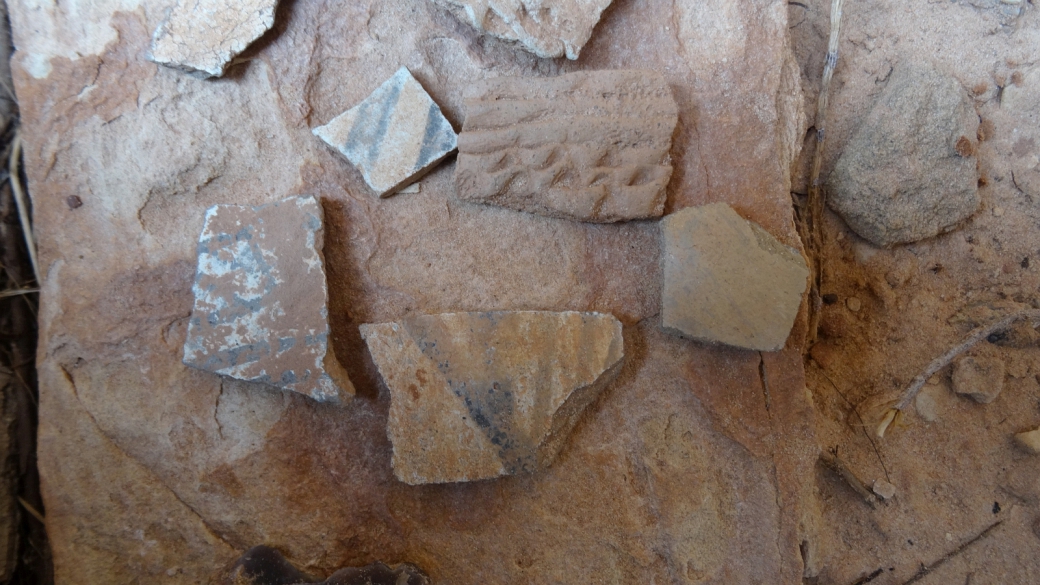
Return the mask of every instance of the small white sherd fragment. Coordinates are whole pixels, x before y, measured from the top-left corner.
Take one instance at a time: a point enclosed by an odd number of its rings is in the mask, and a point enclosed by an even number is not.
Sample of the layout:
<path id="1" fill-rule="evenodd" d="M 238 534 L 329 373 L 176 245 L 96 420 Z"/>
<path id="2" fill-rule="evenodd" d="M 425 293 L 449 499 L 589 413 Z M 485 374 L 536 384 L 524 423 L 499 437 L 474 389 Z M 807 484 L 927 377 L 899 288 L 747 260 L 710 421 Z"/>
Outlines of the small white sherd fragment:
<path id="1" fill-rule="evenodd" d="M 154 32 L 149 59 L 159 64 L 182 70 L 202 78 L 219 77 L 223 75 L 235 57 L 273 26 L 277 0 L 242 0 L 234 2 L 226 2 L 219 0 L 178 0 L 177 4 L 169 10 L 164 20 Z"/>

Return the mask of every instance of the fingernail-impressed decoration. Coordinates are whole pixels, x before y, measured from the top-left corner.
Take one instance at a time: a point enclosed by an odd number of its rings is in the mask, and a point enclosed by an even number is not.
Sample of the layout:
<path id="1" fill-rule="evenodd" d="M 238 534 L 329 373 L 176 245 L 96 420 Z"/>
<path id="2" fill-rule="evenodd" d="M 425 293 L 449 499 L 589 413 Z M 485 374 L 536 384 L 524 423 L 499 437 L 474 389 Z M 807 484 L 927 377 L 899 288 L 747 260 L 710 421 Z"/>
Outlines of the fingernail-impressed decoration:
<path id="1" fill-rule="evenodd" d="M 218 0 L 179 0 L 154 33 L 149 58 L 154 62 L 182 70 L 203 78 L 222 76 L 234 58 L 249 45 L 272 27 L 277 0 L 244 0 L 233 2 Z"/>
<path id="2" fill-rule="evenodd" d="M 448 9 L 455 17 L 481 31 L 503 40 L 519 42 L 524 48 L 542 58 L 554 58 L 565 56 L 572 60 L 577 59 L 582 48 L 589 39 L 602 13 L 610 4 L 612 0 L 434 0 L 435 3 Z"/>
<path id="3" fill-rule="evenodd" d="M 303 394 L 320 401 L 336 401 L 353 396 L 355 390 L 334 355 L 329 334 L 326 280 L 321 250 L 323 246 L 323 212 L 319 201 L 310 196 L 290 198 L 260 207 L 218 205 L 208 209 L 198 245 L 198 264 L 194 288 L 195 301 L 184 347 L 184 364 L 242 380 L 264 383 Z"/>
<path id="4" fill-rule="evenodd" d="M 497 78 L 476 83 L 465 96 L 466 117 L 459 141 L 459 154 L 455 174 L 458 198 L 550 216 L 593 222 L 609 222 L 661 216 L 664 208 L 667 187 L 672 171 L 669 152 L 677 118 L 677 107 L 667 84 L 661 75 L 649 71 L 618 70 L 574 73 L 550 78 Z"/>
<path id="5" fill-rule="evenodd" d="M 808 270 L 802 256 L 795 250 L 783 245 L 758 225 L 742 218 L 726 203 L 714 203 L 708 205 L 684 209 L 663 219 L 664 245 L 664 277 L 662 317 L 664 327 L 697 340 L 763 351 L 773 351 L 782 349 L 791 331 L 807 286 Z"/>
<path id="6" fill-rule="evenodd" d="M 325 125 L 314 129 L 313 133 L 341 153 L 359 169 L 368 185 L 381 197 L 392 195 L 431 169 L 456 148 L 456 134 L 438 106 L 405 67 L 401 69 L 362 102 L 338 116 Z"/>
<path id="7" fill-rule="evenodd" d="M 620 371 L 623 358 L 622 326 L 612 315 L 595 313 L 518 311 L 514 312 L 458 313 L 411 317 L 400 322 L 361 326 L 361 332 L 392 398 L 387 432 L 393 446 L 392 464 L 397 478 L 409 484 L 471 481 L 536 470 L 552 463 L 585 408 Z"/>

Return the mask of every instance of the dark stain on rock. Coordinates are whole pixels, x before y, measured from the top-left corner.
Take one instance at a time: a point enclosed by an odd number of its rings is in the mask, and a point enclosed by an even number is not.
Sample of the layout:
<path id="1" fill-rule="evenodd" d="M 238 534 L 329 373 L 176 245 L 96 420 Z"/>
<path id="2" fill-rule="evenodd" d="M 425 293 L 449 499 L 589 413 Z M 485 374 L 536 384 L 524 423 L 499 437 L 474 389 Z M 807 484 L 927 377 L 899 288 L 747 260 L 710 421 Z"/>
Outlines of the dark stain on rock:
<path id="1" fill-rule="evenodd" d="M 960 136 L 957 141 L 955 148 L 959 156 L 968 157 L 975 155 L 975 146 L 969 138 L 965 136 Z"/>
<path id="2" fill-rule="evenodd" d="M 277 550 L 269 546 L 259 545 L 249 549 L 226 570 L 222 574 L 216 582 L 220 585 L 416 585 L 429 585 L 429 578 L 415 565 L 404 563 L 391 567 L 381 562 L 372 563 L 363 567 L 353 567 L 340 569 L 324 581 L 315 580 L 297 569 Z"/>

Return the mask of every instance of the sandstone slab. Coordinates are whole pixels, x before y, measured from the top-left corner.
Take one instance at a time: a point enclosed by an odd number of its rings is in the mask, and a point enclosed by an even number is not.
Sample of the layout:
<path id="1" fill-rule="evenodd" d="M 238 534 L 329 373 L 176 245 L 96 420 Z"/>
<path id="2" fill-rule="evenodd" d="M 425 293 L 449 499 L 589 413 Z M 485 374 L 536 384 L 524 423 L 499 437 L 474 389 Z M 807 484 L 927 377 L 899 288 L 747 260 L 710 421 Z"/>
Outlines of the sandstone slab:
<path id="1" fill-rule="evenodd" d="M 996 357 L 972 356 L 967 356 L 961 358 L 954 363 L 952 374 L 952 383 L 954 391 L 958 394 L 969 396 L 978 403 L 985 404 L 993 402 L 1003 390 L 1005 374 L 1005 366 L 1003 361 Z"/>
<path id="2" fill-rule="evenodd" d="M 457 136 L 438 106 L 406 68 L 401 68 L 362 102 L 336 117 L 327 124 L 314 129 L 313 133 L 342 154 L 359 169 L 368 185 L 381 197 L 389 196 L 427 172 L 456 148 Z"/>
<path id="3" fill-rule="evenodd" d="M 412 484 L 471 481 L 536 470 L 552 463 L 584 410 L 618 373 L 624 356 L 620 322 L 612 316 L 594 313 L 511 312 L 459 313 L 412 317 L 400 322 L 361 326 L 362 333 L 392 397 L 387 432 L 393 446 L 393 468 L 399 480 Z"/>
<path id="4" fill-rule="evenodd" d="M 848 142 L 828 180 L 829 204 L 857 234 L 879 246 L 889 246 L 921 240 L 947 231 L 974 213 L 979 206 L 977 165 L 975 156 L 978 119 L 972 101 L 956 79 L 940 72 L 926 62 L 901 64 L 896 68 L 877 102 Z"/>
<path id="5" fill-rule="evenodd" d="M 315 197 L 296 197 L 261 206 L 218 205 L 208 209 L 198 246 L 198 265 L 194 287 L 195 301 L 184 346 L 184 364 L 245 381 L 259 382 L 302 393 L 320 401 L 338 401 L 353 394 L 353 387 L 335 357 L 329 335 L 326 283 L 323 254 L 323 209 Z"/>
<path id="6" fill-rule="evenodd" d="M 177 0 L 177 4 L 168 10 L 167 16 L 154 32 L 149 58 L 157 63 L 185 71 L 204 78 L 222 76 L 238 54 L 272 27 L 278 0 L 247 0 L 229 3 L 218 0 Z"/>
<path id="7" fill-rule="evenodd" d="M 661 216 L 664 208 L 667 185 L 673 172 L 669 152 L 678 114 L 670 89 L 662 76 L 652 71 L 617 70 L 575 73 L 540 79 L 502 77 L 477 83 L 465 94 L 466 119 L 460 136 L 455 178 L 458 198 L 551 216 L 594 222 L 608 222 Z"/>
<path id="8" fill-rule="evenodd" d="M 688 208 L 670 215 L 663 220 L 664 282 L 662 297 L 662 323 L 665 328 L 698 340 L 762 351 L 776 351 L 784 346 L 799 310 L 809 274 L 803 258 L 797 251 L 781 244 L 760 226 L 742 218 L 727 204 L 715 203 L 696 208 Z"/>
<path id="9" fill-rule="evenodd" d="M 446 8 L 460 20 L 483 32 L 504 40 L 518 42 L 527 50 L 542 58 L 553 58 L 565 56 L 572 60 L 577 59 L 582 48 L 589 39 L 602 13 L 610 4 L 612 0 L 432 0 L 437 4 Z"/>
<path id="10" fill-rule="evenodd" d="M 361 175 L 307 131 L 360 101 L 406 63 L 452 121 L 464 119 L 463 91 L 487 77 L 555 75 L 565 70 L 650 69 L 663 72 L 680 107 L 667 209 L 725 200 L 788 245 L 796 245 L 785 154 L 801 140 L 797 65 L 788 67 L 786 6 L 771 1 L 619 2 L 607 11 L 578 62 L 543 60 L 480 35 L 428 1 L 285 2 L 270 42 L 229 80 L 207 84 L 140 58 L 163 12 L 152 3 L 120 11 L 110 2 L 38 4 L 10 2 L 17 52 L 13 62 L 44 285 L 40 319 L 40 463 L 56 583 L 104 582 L 194 585 L 259 541 L 277 545 L 292 563 L 318 576 L 380 560 L 416 562 L 435 583 L 567 583 L 576 575 L 595 583 L 803 583 L 803 559 L 811 557 L 816 454 L 798 347 L 766 355 L 686 342 L 651 326 L 661 307 L 660 230 L 657 221 L 604 226 L 455 202 L 451 165 L 441 165 L 423 179 L 421 195 L 375 200 Z M 552 466 L 539 472 L 479 482 L 413 486 L 395 480 L 386 429 L 391 400 L 358 332 L 358 324 L 396 321 L 403 315 L 505 308 L 610 312 L 626 325 L 624 370 L 586 413 Z M 281 199 L 288 193 L 320 194 L 326 217 L 325 247 L 331 328 L 338 355 L 359 395 L 348 408 L 332 408 L 291 392 L 270 392 L 182 365 L 201 217 L 215 203 L 255 205 Z M 763 360 L 772 398 L 767 411 L 761 378 Z M 73 192 L 83 200 L 74 211 L 65 202 Z"/>

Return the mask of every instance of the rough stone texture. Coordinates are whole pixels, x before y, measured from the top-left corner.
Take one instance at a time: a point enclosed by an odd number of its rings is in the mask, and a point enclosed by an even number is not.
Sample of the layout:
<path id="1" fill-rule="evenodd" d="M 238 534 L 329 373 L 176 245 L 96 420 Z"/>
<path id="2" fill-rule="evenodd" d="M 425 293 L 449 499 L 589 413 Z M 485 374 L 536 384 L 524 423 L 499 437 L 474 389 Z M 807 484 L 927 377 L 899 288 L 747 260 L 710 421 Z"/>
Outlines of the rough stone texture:
<path id="1" fill-rule="evenodd" d="M 535 55 L 545 58 L 567 57 L 572 60 L 577 59 L 582 48 L 588 41 L 602 13 L 610 4 L 612 0 L 432 0 L 437 4 L 449 10 L 455 17 L 481 31 L 500 39 L 517 42 Z"/>
<path id="2" fill-rule="evenodd" d="M 1020 447 L 1033 454 L 1040 454 L 1040 429 L 1035 429 L 1035 430 L 1018 433 L 1015 436 L 1015 441 Z"/>
<path id="3" fill-rule="evenodd" d="M 550 466 L 586 408 L 620 372 L 624 355 L 621 323 L 612 316 L 595 313 L 507 312 L 460 313 L 412 317 L 400 322 L 361 326 L 361 332 L 391 396 L 387 434 L 393 446 L 392 465 L 397 478 L 411 485 L 481 480 L 530 471 Z"/>
<path id="4" fill-rule="evenodd" d="M 296 197 L 257 207 L 218 205 L 207 210 L 198 245 L 198 261 L 193 291 L 195 299 L 184 346 L 184 364 L 249 382 L 258 382 L 298 392 L 316 400 L 337 402 L 354 394 L 353 386 L 334 355 L 329 333 L 325 268 L 321 250 L 324 244 L 323 209 L 315 197 Z"/>
<path id="5" fill-rule="evenodd" d="M 157 63 L 188 72 L 202 78 L 219 77 L 223 75 L 236 56 L 273 26 L 277 0 L 246 0 L 229 3 L 221 0 L 177 0 L 177 4 L 168 10 L 165 19 L 154 31 L 149 58 Z"/>
<path id="6" fill-rule="evenodd" d="M 338 570 L 323 582 L 312 578 L 297 569 L 277 550 L 270 547 L 261 545 L 249 549 L 215 580 L 216 585 L 304 585 L 308 584 L 323 585 L 429 585 L 430 581 L 422 571 L 413 565 L 405 563 L 390 567 L 380 561 L 361 567 L 351 567 Z"/>
<path id="7" fill-rule="evenodd" d="M 889 246 L 921 240 L 947 231 L 974 213 L 980 202 L 977 190 L 978 175 L 976 158 L 978 119 L 972 102 L 956 78 L 940 72 L 926 62 L 914 63 L 908 59 L 897 66 L 874 107 L 847 144 L 828 180 L 829 204 L 857 234 L 879 246 Z"/>
<path id="8" fill-rule="evenodd" d="M 798 251 L 783 245 L 761 227 L 741 217 L 724 202 L 675 212 L 663 220 L 664 284 L 662 294 L 662 325 L 667 329 L 698 340 L 763 351 L 775 351 L 783 348 L 798 315 L 809 273 L 802 256 Z"/>
<path id="9" fill-rule="evenodd" d="M 487 77 L 554 75 L 573 70 L 650 69 L 664 73 L 680 108 L 666 211 L 723 200 L 788 245 L 797 245 L 787 173 L 803 134 L 797 64 L 788 58 L 786 5 L 765 0 L 685 2 L 617 0 L 576 62 L 541 60 L 476 32 L 424 0 L 364 0 L 330 3 L 301 0 L 283 5 L 271 38 L 229 80 L 201 81 L 146 61 L 143 54 L 164 6 L 106 1 L 76 4 L 10 3 L 17 52 L 13 63 L 45 285 L 40 313 L 40 462 L 57 582 L 196 584 L 258 542 L 278 547 L 294 565 L 316 576 L 377 561 L 415 563 L 436 583 L 567 583 L 579 575 L 588 582 L 801 584 L 806 564 L 818 557 L 814 424 L 799 347 L 765 355 L 697 344 L 656 330 L 660 301 L 660 228 L 656 221 L 598 226 L 454 201 L 451 162 L 425 176 L 421 194 L 375 200 L 358 172 L 313 136 L 309 129 L 357 103 L 405 64 L 459 129 L 464 87 Z M 610 312 L 624 324 L 626 360 L 617 379 L 587 411 L 553 465 L 538 473 L 460 484 L 409 486 L 394 479 L 386 430 L 390 402 L 358 331 L 358 324 L 390 322 L 411 314 L 507 309 Z M 325 249 L 331 330 L 337 356 L 358 389 L 348 409 L 204 373 L 181 364 L 202 215 L 214 203 L 263 204 L 294 194 L 320 194 L 326 213 Z M 69 209 L 68 195 L 81 197 L 82 207 Z"/>
<path id="10" fill-rule="evenodd" d="M 1011 75 L 1001 93 L 1000 108 L 1016 118 L 1017 124 L 1012 127 L 1009 138 L 1011 143 L 1011 164 L 1010 173 L 1014 187 L 1025 194 L 1031 202 L 1040 201 L 1040 138 L 1031 129 L 1040 128 L 1040 63 Z"/>
<path id="11" fill-rule="evenodd" d="M 1005 367 L 1003 362 L 997 358 L 977 356 L 965 356 L 954 363 L 952 374 L 952 382 L 954 391 L 959 394 L 969 396 L 977 402 L 983 404 L 991 403 L 997 398 L 1003 389 L 1005 374 Z"/>
<path id="12" fill-rule="evenodd" d="M 456 148 L 457 136 L 437 105 L 406 68 L 402 67 L 363 101 L 333 119 L 328 124 L 313 129 L 314 134 L 339 151 L 359 169 L 368 185 L 381 197 L 392 195 L 403 186 L 425 174 Z"/>
<path id="13" fill-rule="evenodd" d="M 677 108 L 668 85 L 660 74 L 644 70 L 618 70 L 574 73 L 543 79 L 502 77 L 472 85 L 464 99 L 466 117 L 460 141 L 455 177 L 459 199 L 493 204 L 549 216 L 597 222 L 607 222 L 660 216 L 664 209 L 667 186 L 672 173 L 669 151 L 677 119 Z"/>

